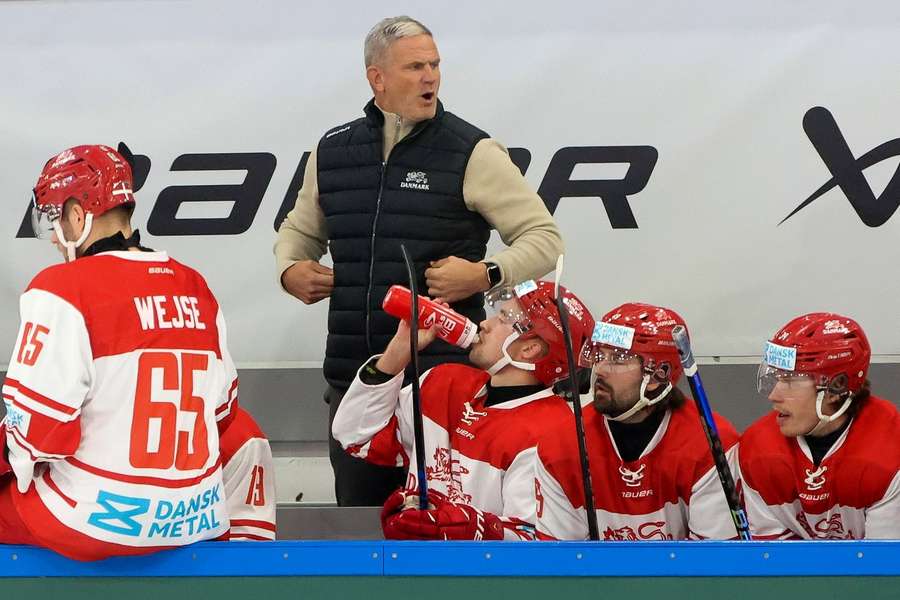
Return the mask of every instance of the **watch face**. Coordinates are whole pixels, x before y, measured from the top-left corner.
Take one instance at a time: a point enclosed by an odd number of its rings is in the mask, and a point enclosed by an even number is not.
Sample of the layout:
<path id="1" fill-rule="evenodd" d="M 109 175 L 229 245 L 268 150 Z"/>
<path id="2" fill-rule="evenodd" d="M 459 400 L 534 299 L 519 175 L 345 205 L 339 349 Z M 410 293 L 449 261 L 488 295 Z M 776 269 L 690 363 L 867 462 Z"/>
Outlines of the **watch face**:
<path id="1" fill-rule="evenodd" d="M 499 266 L 493 263 L 488 263 L 487 270 L 488 277 L 491 285 L 494 286 L 500 283 L 501 277 L 501 272 Z"/>

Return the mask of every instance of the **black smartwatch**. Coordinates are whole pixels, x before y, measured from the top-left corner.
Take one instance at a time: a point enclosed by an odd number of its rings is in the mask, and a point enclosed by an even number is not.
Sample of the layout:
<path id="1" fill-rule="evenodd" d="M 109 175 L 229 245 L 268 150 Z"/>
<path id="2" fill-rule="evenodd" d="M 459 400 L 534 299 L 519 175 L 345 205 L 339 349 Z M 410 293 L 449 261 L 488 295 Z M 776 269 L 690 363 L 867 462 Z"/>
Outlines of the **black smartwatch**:
<path id="1" fill-rule="evenodd" d="M 485 262 L 487 269 L 487 275 L 489 282 L 490 288 L 494 288 L 500 283 L 502 279 L 502 275 L 500 267 L 496 263 L 490 262 Z"/>

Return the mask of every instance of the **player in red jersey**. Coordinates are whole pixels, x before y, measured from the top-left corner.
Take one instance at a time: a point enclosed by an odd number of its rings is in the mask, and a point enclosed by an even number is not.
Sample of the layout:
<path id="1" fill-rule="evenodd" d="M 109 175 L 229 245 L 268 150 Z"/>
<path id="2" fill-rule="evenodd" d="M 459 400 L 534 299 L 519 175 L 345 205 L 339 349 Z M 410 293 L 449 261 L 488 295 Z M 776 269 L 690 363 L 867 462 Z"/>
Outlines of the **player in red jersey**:
<path id="1" fill-rule="evenodd" d="M 218 303 L 200 274 L 163 253 L 144 248 L 129 221 L 135 204 L 130 163 L 113 148 L 98 145 L 73 147 L 55 156 L 46 164 L 35 187 L 32 214 L 36 235 L 51 237 L 67 261 L 43 270 L 32 281 L 20 299 L 21 324 L 2 391 L 7 412 L 2 429 L 4 477 L 0 482 L 0 542 L 42 545 L 80 561 L 147 552 L 223 536 L 229 527 L 217 433 L 228 426 L 237 402 L 237 375 L 227 349 L 225 325 Z"/>
<path id="2" fill-rule="evenodd" d="M 860 325 L 852 319 L 832 313 L 811 313 L 794 319 L 779 330 L 768 342 L 758 378 L 758 389 L 772 404 L 773 410 L 746 430 L 741 440 L 739 455 L 749 522 L 753 536 L 762 539 L 831 539 L 900 538 L 900 415 L 895 405 L 871 394 L 867 376 L 871 354 L 869 343 Z"/>
<path id="3" fill-rule="evenodd" d="M 607 313 L 596 325 L 592 338 L 582 352 L 583 360 L 592 366 L 593 405 L 585 407 L 584 426 L 599 533 L 606 540 L 660 540 L 710 538 L 733 538 L 737 536 L 697 411 L 676 386 L 683 370 L 670 332 L 677 325 L 685 325 L 681 317 L 670 309 L 639 303 L 627 303 Z M 579 453 L 575 438 L 550 431 L 539 439 L 536 469 L 537 529 L 543 539 L 586 540 L 588 532 Z M 733 463 L 738 435 L 722 416 L 714 415 L 728 459 Z M 565 430 L 574 430 L 574 420 L 570 418 Z"/>
<path id="4" fill-rule="evenodd" d="M 385 536 L 394 539 L 533 539 L 534 509 L 533 464 L 537 434 L 572 415 L 571 407 L 551 387 L 568 375 L 566 352 L 552 283 L 530 281 L 488 295 L 488 303 L 497 313 L 480 324 L 480 340 L 473 344 L 469 357 L 474 367 L 457 364 L 439 365 L 421 376 L 421 399 L 429 496 L 433 510 L 403 509 L 416 499 L 418 482 L 412 469 L 405 490 L 396 491 L 386 502 L 382 515 Z M 363 366 L 345 396 L 332 424 L 334 437 L 352 454 L 377 464 L 395 466 L 415 465 L 411 386 L 403 387 L 403 372 L 410 360 L 409 326 L 403 320 L 383 355 L 373 357 Z M 593 318 L 575 294 L 559 288 L 569 312 L 573 339 L 579 348 L 593 329 Z M 434 340 L 434 331 L 420 330 L 420 347 Z M 574 429 L 559 433 L 574 438 Z"/>

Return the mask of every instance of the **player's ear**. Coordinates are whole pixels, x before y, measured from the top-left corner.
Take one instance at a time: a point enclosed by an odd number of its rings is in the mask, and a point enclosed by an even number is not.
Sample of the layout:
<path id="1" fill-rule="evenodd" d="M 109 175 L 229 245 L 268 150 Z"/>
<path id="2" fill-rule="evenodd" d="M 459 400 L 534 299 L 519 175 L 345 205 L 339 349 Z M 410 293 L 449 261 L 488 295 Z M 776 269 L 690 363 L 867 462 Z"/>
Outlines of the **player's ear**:
<path id="1" fill-rule="evenodd" d="M 68 222 L 68 224 L 76 228 L 83 228 L 85 221 L 85 212 L 84 210 L 76 199 L 73 198 L 66 201 L 63 211 L 63 219 Z"/>
<path id="2" fill-rule="evenodd" d="M 538 360 L 546 354 L 548 350 L 547 344 L 540 338 L 534 337 L 522 341 L 522 343 L 518 349 L 519 359 L 528 362 L 534 362 Z"/>

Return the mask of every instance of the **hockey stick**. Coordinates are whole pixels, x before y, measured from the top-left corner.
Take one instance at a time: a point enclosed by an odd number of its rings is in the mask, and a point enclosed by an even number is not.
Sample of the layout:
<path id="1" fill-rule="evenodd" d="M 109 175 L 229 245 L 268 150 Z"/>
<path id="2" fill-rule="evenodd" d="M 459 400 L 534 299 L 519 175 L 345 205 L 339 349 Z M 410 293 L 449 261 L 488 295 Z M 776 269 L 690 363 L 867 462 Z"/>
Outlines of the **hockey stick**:
<path id="1" fill-rule="evenodd" d="M 714 461 L 716 470 L 725 495 L 738 536 L 742 540 L 751 540 L 747 517 L 738 497 L 734 481 L 721 441 L 692 351 L 685 326 L 679 325 L 673 328 L 672 336 L 678 351 L 681 362 L 688 379 L 693 398 L 701 416 L 701 421 Z"/>
<path id="2" fill-rule="evenodd" d="M 560 294 L 559 289 L 563 269 L 564 255 L 559 255 L 556 266 L 554 291 L 556 307 L 559 313 L 566 350 L 568 366 L 569 392 L 572 396 L 573 409 L 580 459 L 583 489 L 589 536 L 590 541 L 599 541 L 599 533 L 596 513 L 593 498 L 592 484 L 583 423 L 582 410 L 580 399 L 573 345 L 569 325 L 569 313 Z"/>
<path id="3" fill-rule="evenodd" d="M 428 510 L 427 483 L 425 465 L 425 449 L 423 420 L 421 406 L 418 354 L 418 321 L 419 309 L 417 289 L 417 280 L 413 264 L 405 245 L 401 243 L 400 247 L 407 270 L 411 295 L 411 311 L 409 321 L 412 376 L 413 422 L 419 497 L 419 509 Z"/>

